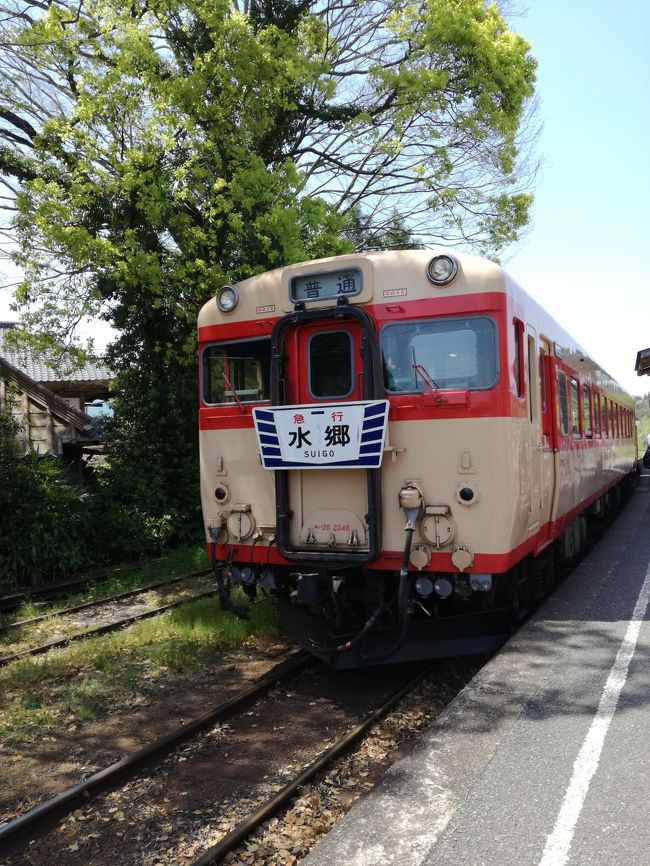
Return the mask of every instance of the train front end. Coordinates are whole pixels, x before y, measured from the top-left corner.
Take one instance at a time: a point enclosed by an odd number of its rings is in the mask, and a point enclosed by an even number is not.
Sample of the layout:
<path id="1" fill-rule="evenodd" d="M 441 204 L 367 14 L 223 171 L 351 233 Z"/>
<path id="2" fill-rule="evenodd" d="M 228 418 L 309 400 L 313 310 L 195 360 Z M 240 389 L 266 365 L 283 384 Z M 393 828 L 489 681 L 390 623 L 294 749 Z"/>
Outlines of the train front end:
<path id="1" fill-rule="evenodd" d="M 282 628 L 311 651 L 339 668 L 492 649 L 508 631 L 510 599 L 494 572 L 505 569 L 513 525 L 517 524 L 515 493 L 495 463 L 500 459 L 512 466 L 509 382 L 500 386 L 507 348 L 498 340 L 506 304 L 501 270 L 478 259 L 419 251 L 344 256 L 287 267 L 224 288 L 202 309 L 199 321 L 201 364 L 200 432 L 202 503 L 208 545 L 220 584 L 222 607 L 246 615 L 232 590 L 239 585 L 253 603 L 268 594 L 277 597 Z"/>

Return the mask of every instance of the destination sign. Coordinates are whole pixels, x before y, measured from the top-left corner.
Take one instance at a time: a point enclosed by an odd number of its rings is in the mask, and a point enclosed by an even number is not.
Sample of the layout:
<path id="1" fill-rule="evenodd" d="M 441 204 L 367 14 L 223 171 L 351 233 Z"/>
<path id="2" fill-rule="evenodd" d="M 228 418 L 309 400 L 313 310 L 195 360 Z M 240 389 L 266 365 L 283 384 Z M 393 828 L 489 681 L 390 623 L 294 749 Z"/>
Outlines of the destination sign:
<path id="1" fill-rule="evenodd" d="M 345 296 L 355 296 L 360 294 L 362 290 L 362 271 L 357 268 L 349 268 L 349 269 L 310 274 L 292 277 L 290 281 L 290 299 L 294 302 L 301 301 L 305 302 L 336 299 Z"/>
<path id="2" fill-rule="evenodd" d="M 252 409 L 264 469 L 338 468 L 378 468 L 381 464 L 388 412 L 388 400 L 375 401 L 355 401 L 332 404 L 314 404 Z"/>

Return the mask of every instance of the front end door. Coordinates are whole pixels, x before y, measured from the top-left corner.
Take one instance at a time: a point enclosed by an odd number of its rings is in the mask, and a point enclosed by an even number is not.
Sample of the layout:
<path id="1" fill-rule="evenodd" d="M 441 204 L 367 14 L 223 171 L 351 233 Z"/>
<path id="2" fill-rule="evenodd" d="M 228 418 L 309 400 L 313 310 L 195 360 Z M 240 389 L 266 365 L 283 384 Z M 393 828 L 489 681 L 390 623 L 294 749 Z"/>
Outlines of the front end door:
<path id="1" fill-rule="evenodd" d="M 387 413 L 374 322 L 364 310 L 345 304 L 331 309 L 293 312 L 277 323 L 272 340 L 272 403 L 285 409 L 275 412 L 274 424 L 281 447 L 283 468 L 276 469 L 277 536 L 279 550 L 286 558 L 307 562 L 351 564 L 373 560 L 381 550 L 381 509 L 379 469 Z"/>

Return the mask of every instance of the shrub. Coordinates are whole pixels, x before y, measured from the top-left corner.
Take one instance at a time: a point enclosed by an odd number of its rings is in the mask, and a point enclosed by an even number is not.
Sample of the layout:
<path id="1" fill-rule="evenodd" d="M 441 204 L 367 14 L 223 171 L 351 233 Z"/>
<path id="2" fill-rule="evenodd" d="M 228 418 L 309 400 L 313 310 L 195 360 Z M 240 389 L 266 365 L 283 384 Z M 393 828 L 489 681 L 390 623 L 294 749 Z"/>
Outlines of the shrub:
<path id="1" fill-rule="evenodd" d="M 89 550 L 85 538 L 86 518 L 85 507 L 86 493 L 68 482 L 66 470 L 52 457 L 40 457 L 34 453 L 20 456 L 15 437 L 19 427 L 6 408 L 0 408 L 0 588 L 10 588 L 25 582 L 38 583 L 45 579 L 51 579 L 88 566 Z"/>

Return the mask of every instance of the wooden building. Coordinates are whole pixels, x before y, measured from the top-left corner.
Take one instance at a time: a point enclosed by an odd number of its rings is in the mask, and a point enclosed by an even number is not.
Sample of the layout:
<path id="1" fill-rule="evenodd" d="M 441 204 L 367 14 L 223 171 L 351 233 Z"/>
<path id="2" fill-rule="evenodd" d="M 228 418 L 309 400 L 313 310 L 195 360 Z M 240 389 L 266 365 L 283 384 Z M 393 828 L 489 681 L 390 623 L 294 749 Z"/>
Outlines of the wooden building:
<path id="1" fill-rule="evenodd" d="M 645 375 L 650 375 L 650 348 L 649 348 L 638 351 L 637 355 L 635 367 L 638 376 Z"/>
<path id="2" fill-rule="evenodd" d="M 103 403 L 109 398 L 109 387 L 114 375 L 105 366 L 93 364 L 63 372 L 47 364 L 44 358 L 35 359 L 30 353 L 12 348 L 4 339 L 7 331 L 16 327 L 15 323 L 0 322 L 0 406 L 10 403 L 12 413 L 20 425 L 19 436 L 25 453 L 30 450 L 42 455 L 48 454 L 78 460 L 82 448 L 101 442 L 101 417 L 94 417 L 86 411 L 90 404 Z"/>

